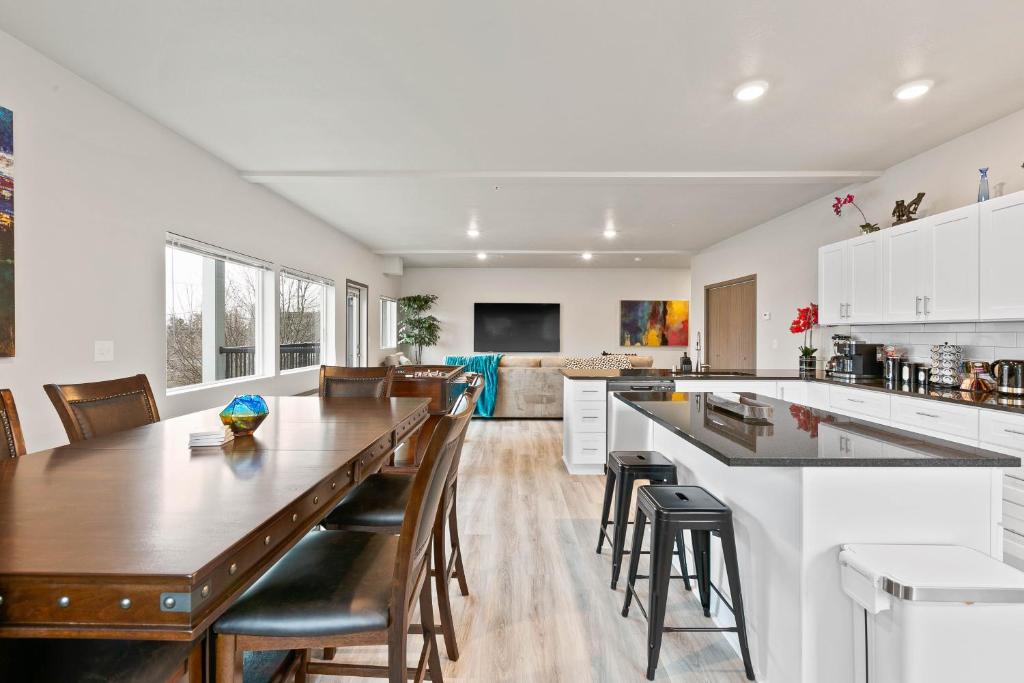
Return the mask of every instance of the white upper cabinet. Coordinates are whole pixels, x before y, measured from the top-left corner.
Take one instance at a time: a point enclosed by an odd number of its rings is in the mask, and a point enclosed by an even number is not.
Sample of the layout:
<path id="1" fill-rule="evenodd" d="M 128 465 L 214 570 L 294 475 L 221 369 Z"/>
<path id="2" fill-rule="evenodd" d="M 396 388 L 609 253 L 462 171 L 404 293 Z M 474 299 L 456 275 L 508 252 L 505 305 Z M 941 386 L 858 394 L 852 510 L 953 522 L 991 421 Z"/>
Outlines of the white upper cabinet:
<path id="1" fill-rule="evenodd" d="M 992 199 L 980 205 L 981 234 L 980 239 L 980 318 L 984 320 L 1015 319 L 1024 319 L 1024 288 L 1021 284 L 1024 248 L 1024 191 Z"/>
<path id="2" fill-rule="evenodd" d="M 975 320 L 979 317 L 979 205 L 976 204 L 928 218 L 926 229 L 923 233 L 923 269 L 921 274 L 922 318 L 927 321 L 952 321 Z"/>
<path id="3" fill-rule="evenodd" d="M 874 233 L 819 248 L 819 323 L 827 325 L 862 322 L 877 320 L 881 314 L 882 306 L 881 277 L 882 259 L 880 234 Z"/>
<path id="4" fill-rule="evenodd" d="M 845 242 L 820 247 L 818 258 L 818 285 L 819 323 L 825 325 L 834 325 L 846 322 L 845 315 L 846 308 L 845 293 L 845 283 L 846 253 Z"/>
<path id="5" fill-rule="evenodd" d="M 882 231 L 884 237 L 883 316 L 881 322 L 927 322 L 976 320 L 978 316 L 978 271 L 979 213 L 977 204 L 925 218 Z"/>
<path id="6" fill-rule="evenodd" d="M 847 277 L 846 314 L 847 322 L 855 323 L 868 322 L 880 319 L 882 312 L 882 246 L 881 233 L 875 233 L 847 240 Z"/>
<path id="7" fill-rule="evenodd" d="M 921 289 L 923 263 L 922 252 L 924 219 L 922 219 L 881 231 L 883 237 L 883 316 L 875 321 L 906 322 L 919 320 L 922 314 L 923 296 Z"/>
<path id="8" fill-rule="evenodd" d="M 1018 192 L 840 242 L 820 247 L 818 256 L 820 321 L 823 325 L 862 323 L 948 322 L 986 320 L 1024 320 L 1024 288 L 1019 284 L 1024 272 L 1024 192 Z"/>

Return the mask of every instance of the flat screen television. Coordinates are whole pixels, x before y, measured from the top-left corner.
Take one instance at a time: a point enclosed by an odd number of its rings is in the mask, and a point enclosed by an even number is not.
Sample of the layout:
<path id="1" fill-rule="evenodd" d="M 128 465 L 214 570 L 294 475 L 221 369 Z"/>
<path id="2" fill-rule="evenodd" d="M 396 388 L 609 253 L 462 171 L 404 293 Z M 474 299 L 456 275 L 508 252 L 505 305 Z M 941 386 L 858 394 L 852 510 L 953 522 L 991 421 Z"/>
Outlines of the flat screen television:
<path id="1" fill-rule="evenodd" d="M 474 352 L 556 352 L 560 350 L 560 304 L 509 303 L 475 303 L 474 330 Z"/>

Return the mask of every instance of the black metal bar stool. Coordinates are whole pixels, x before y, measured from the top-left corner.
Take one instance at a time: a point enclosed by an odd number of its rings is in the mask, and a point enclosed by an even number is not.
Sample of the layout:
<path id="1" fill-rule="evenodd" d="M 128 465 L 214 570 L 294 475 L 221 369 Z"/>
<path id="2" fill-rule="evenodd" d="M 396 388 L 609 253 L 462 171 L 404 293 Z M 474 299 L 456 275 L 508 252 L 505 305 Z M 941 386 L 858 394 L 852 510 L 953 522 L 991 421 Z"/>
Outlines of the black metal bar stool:
<path id="1" fill-rule="evenodd" d="M 634 483 L 638 480 L 646 480 L 654 483 L 677 484 L 677 472 L 675 464 L 657 451 L 611 451 L 608 456 L 605 469 L 606 481 L 597 553 L 601 553 L 604 540 L 608 538 L 613 550 L 611 588 L 615 590 L 620 573 L 623 557 L 630 552 L 625 550 L 626 531 L 629 523 L 629 511 Z M 682 574 L 678 577 L 684 580 L 687 590 L 691 588 L 686 564 L 683 534 L 681 530 L 677 537 L 678 551 Z M 608 520 L 614 492 L 615 500 L 615 520 Z M 606 528 L 613 524 L 613 535 L 609 539 Z M 640 550 L 643 555 L 649 552 Z"/>
<path id="2" fill-rule="evenodd" d="M 639 488 L 632 548 L 622 616 L 628 615 L 638 576 L 639 556 L 647 520 L 651 521 L 652 528 L 650 581 L 648 608 L 638 605 L 648 621 L 648 656 L 647 679 L 654 680 L 664 632 L 737 632 L 747 679 L 755 680 L 748 647 L 731 508 L 702 488 L 695 486 L 650 485 Z M 710 594 L 712 589 L 734 614 L 736 627 L 664 627 L 673 542 L 684 529 L 690 529 L 693 542 L 697 583 L 704 616 L 710 616 Z M 720 536 L 724 561 L 731 594 L 731 604 L 710 581 L 710 538 L 713 531 Z"/>

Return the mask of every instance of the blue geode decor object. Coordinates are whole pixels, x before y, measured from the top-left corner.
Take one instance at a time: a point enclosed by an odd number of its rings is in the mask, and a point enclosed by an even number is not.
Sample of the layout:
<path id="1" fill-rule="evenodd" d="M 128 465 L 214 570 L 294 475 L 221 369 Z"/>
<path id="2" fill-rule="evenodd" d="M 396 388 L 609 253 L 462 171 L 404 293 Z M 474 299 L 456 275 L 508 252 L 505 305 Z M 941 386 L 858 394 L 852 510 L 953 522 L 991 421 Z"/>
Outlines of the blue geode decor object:
<path id="1" fill-rule="evenodd" d="M 269 414 L 269 409 L 264 399 L 258 395 L 241 395 L 235 397 L 220 414 L 220 418 L 223 424 L 229 427 L 236 436 L 246 436 L 253 433 Z"/>

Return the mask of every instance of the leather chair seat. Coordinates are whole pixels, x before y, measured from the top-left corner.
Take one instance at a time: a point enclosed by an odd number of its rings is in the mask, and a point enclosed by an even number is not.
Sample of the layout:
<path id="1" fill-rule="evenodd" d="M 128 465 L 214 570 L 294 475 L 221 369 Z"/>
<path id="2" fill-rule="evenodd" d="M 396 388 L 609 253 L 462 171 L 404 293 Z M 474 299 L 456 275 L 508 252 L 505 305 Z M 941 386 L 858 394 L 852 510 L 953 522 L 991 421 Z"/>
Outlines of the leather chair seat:
<path id="1" fill-rule="evenodd" d="M 136 683 L 162 682 L 169 679 L 182 665 L 193 645 L 189 642 L 177 642 L 68 639 L 0 639 L 0 680 L 22 683 Z"/>
<path id="2" fill-rule="evenodd" d="M 341 531 L 316 531 L 307 535 L 238 599 L 213 627 L 217 633 L 277 637 L 315 637 L 351 634 L 386 629 L 389 623 L 389 604 L 399 536 Z"/>
<path id="3" fill-rule="evenodd" d="M 369 477 L 348 493 L 322 522 L 325 526 L 358 527 L 393 527 L 396 534 L 402 525 L 406 508 L 412 488 L 413 476 L 408 474 L 386 473 L 377 473 Z"/>

